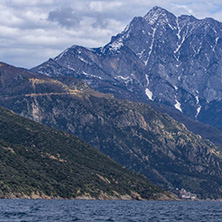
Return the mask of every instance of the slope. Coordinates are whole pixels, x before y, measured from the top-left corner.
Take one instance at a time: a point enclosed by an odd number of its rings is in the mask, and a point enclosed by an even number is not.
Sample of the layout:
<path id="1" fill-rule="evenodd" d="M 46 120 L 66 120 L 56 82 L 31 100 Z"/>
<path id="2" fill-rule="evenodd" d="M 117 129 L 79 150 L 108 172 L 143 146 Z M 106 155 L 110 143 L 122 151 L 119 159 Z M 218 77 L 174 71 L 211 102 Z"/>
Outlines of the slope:
<path id="1" fill-rule="evenodd" d="M 183 124 L 178 123 L 166 114 L 162 114 L 152 109 L 149 105 L 116 99 L 111 96 L 96 92 L 88 87 L 85 83 L 70 76 L 66 77 L 62 77 L 56 80 L 33 74 L 24 70 L 18 70 L 14 67 L 6 66 L 5 72 L 2 71 L 2 78 L 5 83 L 5 87 L 16 83 L 17 79 L 22 80 L 19 85 L 24 85 L 29 92 L 19 94 L 17 90 L 4 93 L 1 91 L 4 96 L 0 97 L 0 104 L 9 108 L 24 116 L 61 130 L 74 134 L 83 139 L 112 158 L 119 163 L 130 169 L 135 170 L 143 174 L 152 182 L 173 191 L 177 188 L 184 188 L 194 193 L 196 193 L 202 198 L 221 198 L 222 193 L 220 188 L 222 184 L 221 156 L 221 152 L 215 145 L 208 141 L 203 140 L 200 136 L 195 135 L 186 129 Z"/>
<path id="2" fill-rule="evenodd" d="M 100 152 L 96 150 L 76 137 L 60 131 L 55 130 L 32 121 L 18 116 L 10 111 L 0 107 L 0 162 L 1 167 L 0 178 L 0 198 L 85 198 L 108 199 L 175 199 L 175 196 L 153 185 L 146 179 L 138 174 L 125 169 Z"/>

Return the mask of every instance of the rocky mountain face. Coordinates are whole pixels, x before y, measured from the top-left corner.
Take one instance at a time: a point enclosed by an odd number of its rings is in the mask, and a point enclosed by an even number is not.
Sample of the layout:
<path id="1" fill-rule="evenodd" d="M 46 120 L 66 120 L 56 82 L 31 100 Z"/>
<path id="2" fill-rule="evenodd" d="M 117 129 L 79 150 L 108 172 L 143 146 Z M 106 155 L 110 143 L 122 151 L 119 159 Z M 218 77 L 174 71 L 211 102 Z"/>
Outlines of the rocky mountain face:
<path id="1" fill-rule="evenodd" d="M 177 199 L 176 195 L 152 185 L 145 177 L 130 171 L 122 167 L 105 155 L 74 136 L 45 126 L 21 117 L 10 111 L 0 107 L 0 164 L 1 168 L 0 175 L 0 198 L 68 198 L 103 199 L 148 200 L 170 200 Z"/>
<path id="2" fill-rule="evenodd" d="M 222 95 L 222 80 L 221 67 L 222 61 L 221 57 L 222 53 L 222 23 L 210 18 L 203 19 L 199 20 L 192 16 L 183 15 L 178 17 L 167 11 L 159 7 L 154 7 L 143 17 L 135 17 L 123 32 L 113 37 L 109 43 L 103 47 L 90 49 L 79 46 L 73 46 L 67 49 L 57 57 L 46 62 L 32 69 L 34 71 L 48 76 L 71 75 L 85 80 L 91 87 L 102 92 L 108 92 L 113 94 L 118 98 L 128 99 L 134 101 L 147 102 L 152 101 L 159 103 L 168 105 L 190 118 L 212 125 L 222 130 L 222 118 L 220 118 L 220 106 Z M 211 110 L 215 110 L 214 115 L 212 120 Z"/>
<path id="3" fill-rule="evenodd" d="M 7 107 L 19 114 L 55 128 L 66 131 L 79 137 L 103 152 L 122 165 L 132 170 L 139 172 L 144 175 L 152 182 L 173 191 L 177 188 L 183 188 L 197 194 L 202 198 L 221 198 L 222 194 L 221 188 L 222 184 L 222 166 L 221 151 L 212 143 L 188 131 L 184 125 L 172 119 L 169 115 L 160 113 L 152 109 L 148 104 L 136 103 L 124 100 L 119 100 L 110 95 L 97 92 L 88 87 L 82 80 L 78 80 L 71 76 L 61 76 L 56 79 L 34 74 L 30 72 L 12 67 L 2 63 L 0 67 L 1 75 L 1 90 L 0 105 Z M 19 86 L 14 89 L 14 85 Z"/>

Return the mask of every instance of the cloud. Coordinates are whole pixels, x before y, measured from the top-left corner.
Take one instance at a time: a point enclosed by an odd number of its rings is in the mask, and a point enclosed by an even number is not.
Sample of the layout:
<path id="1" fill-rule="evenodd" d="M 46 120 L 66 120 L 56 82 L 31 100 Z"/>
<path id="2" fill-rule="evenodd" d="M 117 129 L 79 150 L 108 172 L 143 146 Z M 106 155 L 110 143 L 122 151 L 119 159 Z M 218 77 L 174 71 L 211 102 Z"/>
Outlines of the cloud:
<path id="1" fill-rule="evenodd" d="M 182 14 L 192 14 L 193 12 L 189 7 L 188 5 L 183 5 L 173 4 L 171 5 L 175 6 L 177 13 Z"/>
<path id="2" fill-rule="evenodd" d="M 108 22 L 104 16 L 100 14 L 98 14 L 97 18 L 96 16 L 96 21 L 92 24 L 93 28 L 101 28 L 105 29 L 108 25 Z"/>
<path id="3" fill-rule="evenodd" d="M 198 18 L 212 17 L 222 21 L 222 5 L 221 0 L 182 0 L 178 1 L 172 0 L 126 0 L 86 0 L 82 1 L 76 0 L 1 0 L 0 3 L 0 60 L 16 66 L 32 67 L 46 60 L 50 57 L 54 57 L 68 47 L 75 44 L 87 47 L 97 47 L 105 45 L 110 41 L 111 37 L 122 31 L 131 20 L 136 16 L 144 16 L 153 6 L 157 5 L 162 7 L 177 15 L 186 14 L 192 14 Z"/>
<path id="4" fill-rule="evenodd" d="M 91 11 L 102 12 L 111 11 L 109 10 L 113 11 L 111 10 L 117 10 L 124 5 L 124 3 L 120 1 L 109 1 L 111 2 L 103 1 L 90 1 L 89 3 L 89 7 Z"/>
<path id="5" fill-rule="evenodd" d="M 69 7 L 65 7 L 67 8 L 60 8 L 49 12 L 48 19 L 50 21 L 54 21 L 61 25 L 69 28 L 73 27 L 77 27 L 80 23 L 80 19 L 78 15 L 76 15 L 73 9 Z"/>

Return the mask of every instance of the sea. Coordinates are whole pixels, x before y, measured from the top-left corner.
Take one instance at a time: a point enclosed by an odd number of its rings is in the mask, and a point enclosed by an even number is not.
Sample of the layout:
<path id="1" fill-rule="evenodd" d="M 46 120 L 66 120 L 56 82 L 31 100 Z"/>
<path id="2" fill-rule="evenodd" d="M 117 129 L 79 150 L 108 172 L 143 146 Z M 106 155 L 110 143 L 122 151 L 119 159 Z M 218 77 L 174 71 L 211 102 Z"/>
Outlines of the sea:
<path id="1" fill-rule="evenodd" d="M 222 221 L 222 202 L 204 201 L 116 201 L 106 200 L 108 201 L 100 200 L 22 200 L 0 199 L 0 222 L 37 222 L 68 221 L 66 222 L 75 221 L 83 222 L 98 221 L 138 222 L 157 222 L 161 221 L 168 222 L 180 221 L 184 222 L 188 222 L 192 221 L 197 222 L 217 222 Z"/>

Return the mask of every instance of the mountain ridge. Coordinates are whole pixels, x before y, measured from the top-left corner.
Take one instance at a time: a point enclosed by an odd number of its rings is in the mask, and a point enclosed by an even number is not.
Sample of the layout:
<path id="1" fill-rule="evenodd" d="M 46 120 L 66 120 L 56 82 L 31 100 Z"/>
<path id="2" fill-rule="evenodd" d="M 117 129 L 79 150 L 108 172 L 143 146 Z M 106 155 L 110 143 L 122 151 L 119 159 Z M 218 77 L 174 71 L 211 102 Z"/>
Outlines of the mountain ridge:
<path id="1" fill-rule="evenodd" d="M 164 112 L 168 112 L 173 118 L 178 116 L 177 110 L 191 119 L 199 121 L 222 130 L 222 120 L 220 117 L 222 90 L 221 72 L 220 67 L 222 63 L 222 23 L 211 18 L 197 19 L 193 16 L 183 15 L 177 17 L 166 10 L 159 7 L 154 7 L 143 17 L 135 17 L 129 24 L 124 31 L 112 37 L 111 41 L 103 47 L 90 49 L 80 46 L 72 46 L 56 57 L 47 62 L 32 69 L 32 71 L 49 76 L 68 75 L 72 75 L 85 81 L 93 88 L 101 92 L 113 94 L 116 98 L 125 99 L 137 102 L 145 102 L 153 105 L 152 101 L 162 105 L 159 110 L 163 110 L 163 105 L 165 105 Z M 182 121 L 188 128 L 190 120 L 181 117 L 178 121 Z M 210 111 L 215 110 L 214 121 L 210 116 Z M 169 111 L 168 106 L 175 109 L 175 112 Z M 194 133 L 198 133 L 197 126 Z"/>

